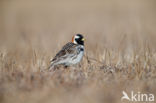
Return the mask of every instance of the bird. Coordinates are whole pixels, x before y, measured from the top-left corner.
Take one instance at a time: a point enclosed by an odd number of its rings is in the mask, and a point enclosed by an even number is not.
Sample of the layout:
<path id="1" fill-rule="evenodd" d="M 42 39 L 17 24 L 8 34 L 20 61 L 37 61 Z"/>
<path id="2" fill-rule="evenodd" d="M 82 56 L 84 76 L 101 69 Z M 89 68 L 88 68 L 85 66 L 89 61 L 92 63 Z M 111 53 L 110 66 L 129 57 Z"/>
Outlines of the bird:
<path id="1" fill-rule="evenodd" d="M 60 65 L 64 65 L 62 66 L 67 67 L 78 64 L 82 59 L 84 55 L 84 40 L 85 40 L 82 34 L 77 34 L 72 37 L 72 41 L 67 43 L 68 44 L 65 44 L 62 48 L 55 56 L 50 62 L 50 65 L 49 70 L 55 69 L 54 68 L 59 66 Z"/>

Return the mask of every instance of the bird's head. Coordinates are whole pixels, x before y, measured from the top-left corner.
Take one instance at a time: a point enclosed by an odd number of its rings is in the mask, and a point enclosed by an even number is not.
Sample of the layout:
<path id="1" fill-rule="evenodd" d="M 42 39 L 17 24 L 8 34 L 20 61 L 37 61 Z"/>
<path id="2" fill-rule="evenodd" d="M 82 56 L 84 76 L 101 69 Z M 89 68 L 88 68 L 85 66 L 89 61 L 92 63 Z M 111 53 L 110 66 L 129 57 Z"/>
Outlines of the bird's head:
<path id="1" fill-rule="evenodd" d="M 72 43 L 82 45 L 84 45 L 84 40 L 85 40 L 82 34 L 77 34 L 73 36 L 72 39 Z"/>

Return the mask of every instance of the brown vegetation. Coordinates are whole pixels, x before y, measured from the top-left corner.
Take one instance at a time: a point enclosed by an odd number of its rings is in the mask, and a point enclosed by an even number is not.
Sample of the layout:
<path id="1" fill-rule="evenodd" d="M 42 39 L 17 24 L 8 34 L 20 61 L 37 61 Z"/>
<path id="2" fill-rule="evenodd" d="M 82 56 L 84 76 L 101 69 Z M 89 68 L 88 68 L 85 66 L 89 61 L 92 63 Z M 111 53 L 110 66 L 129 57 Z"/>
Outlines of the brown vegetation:
<path id="1" fill-rule="evenodd" d="M 0 48 L 0 102 L 3 103 L 105 103 L 121 103 L 122 91 L 130 92 L 132 91 L 144 93 L 153 93 L 156 97 L 156 27 L 156 17 L 155 6 L 156 2 L 153 0 L 117 0 L 80 1 L 71 2 L 73 1 L 43 1 L 5 0 L 1 0 L 0 3 Z M 53 72 L 48 72 L 44 70 L 49 66 L 49 61 L 64 44 L 71 40 L 71 36 L 77 33 L 83 34 L 86 40 L 85 47 L 86 47 L 84 59 L 79 66 L 71 67 L 67 69 L 61 68 Z M 129 102 L 125 100 L 124 103 Z"/>

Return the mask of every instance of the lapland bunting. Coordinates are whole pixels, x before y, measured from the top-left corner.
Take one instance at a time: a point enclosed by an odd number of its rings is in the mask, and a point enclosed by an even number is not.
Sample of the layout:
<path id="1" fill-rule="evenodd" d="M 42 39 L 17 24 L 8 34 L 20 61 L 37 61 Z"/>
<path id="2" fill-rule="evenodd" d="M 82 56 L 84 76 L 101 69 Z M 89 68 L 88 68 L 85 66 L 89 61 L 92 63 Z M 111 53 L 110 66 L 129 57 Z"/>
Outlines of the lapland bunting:
<path id="1" fill-rule="evenodd" d="M 57 66 L 60 65 L 62 65 L 66 67 L 76 64 L 77 64 L 82 60 L 84 53 L 84 39 L 83 35 L 79 34 L 76 34 L 76 35 L 72 37 L 72 42 L 70 42 L 63 46 L 62 48 L 51 61 L 51 66 L 50 64 L 49 70 L 51 70 Z"/>

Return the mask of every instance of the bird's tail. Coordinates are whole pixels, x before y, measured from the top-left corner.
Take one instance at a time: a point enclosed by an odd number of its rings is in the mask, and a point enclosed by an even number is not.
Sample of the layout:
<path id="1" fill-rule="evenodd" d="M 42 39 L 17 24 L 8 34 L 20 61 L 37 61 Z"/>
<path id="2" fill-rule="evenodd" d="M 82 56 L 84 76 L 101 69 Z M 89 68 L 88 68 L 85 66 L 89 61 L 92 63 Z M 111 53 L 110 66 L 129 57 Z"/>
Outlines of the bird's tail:
<path id="1" fill-rule="evenodd" d="M 49 71 L 51 71 L 55 69 L 55 63 L 51 62 L 50 66 L 48 68 Z"/>

